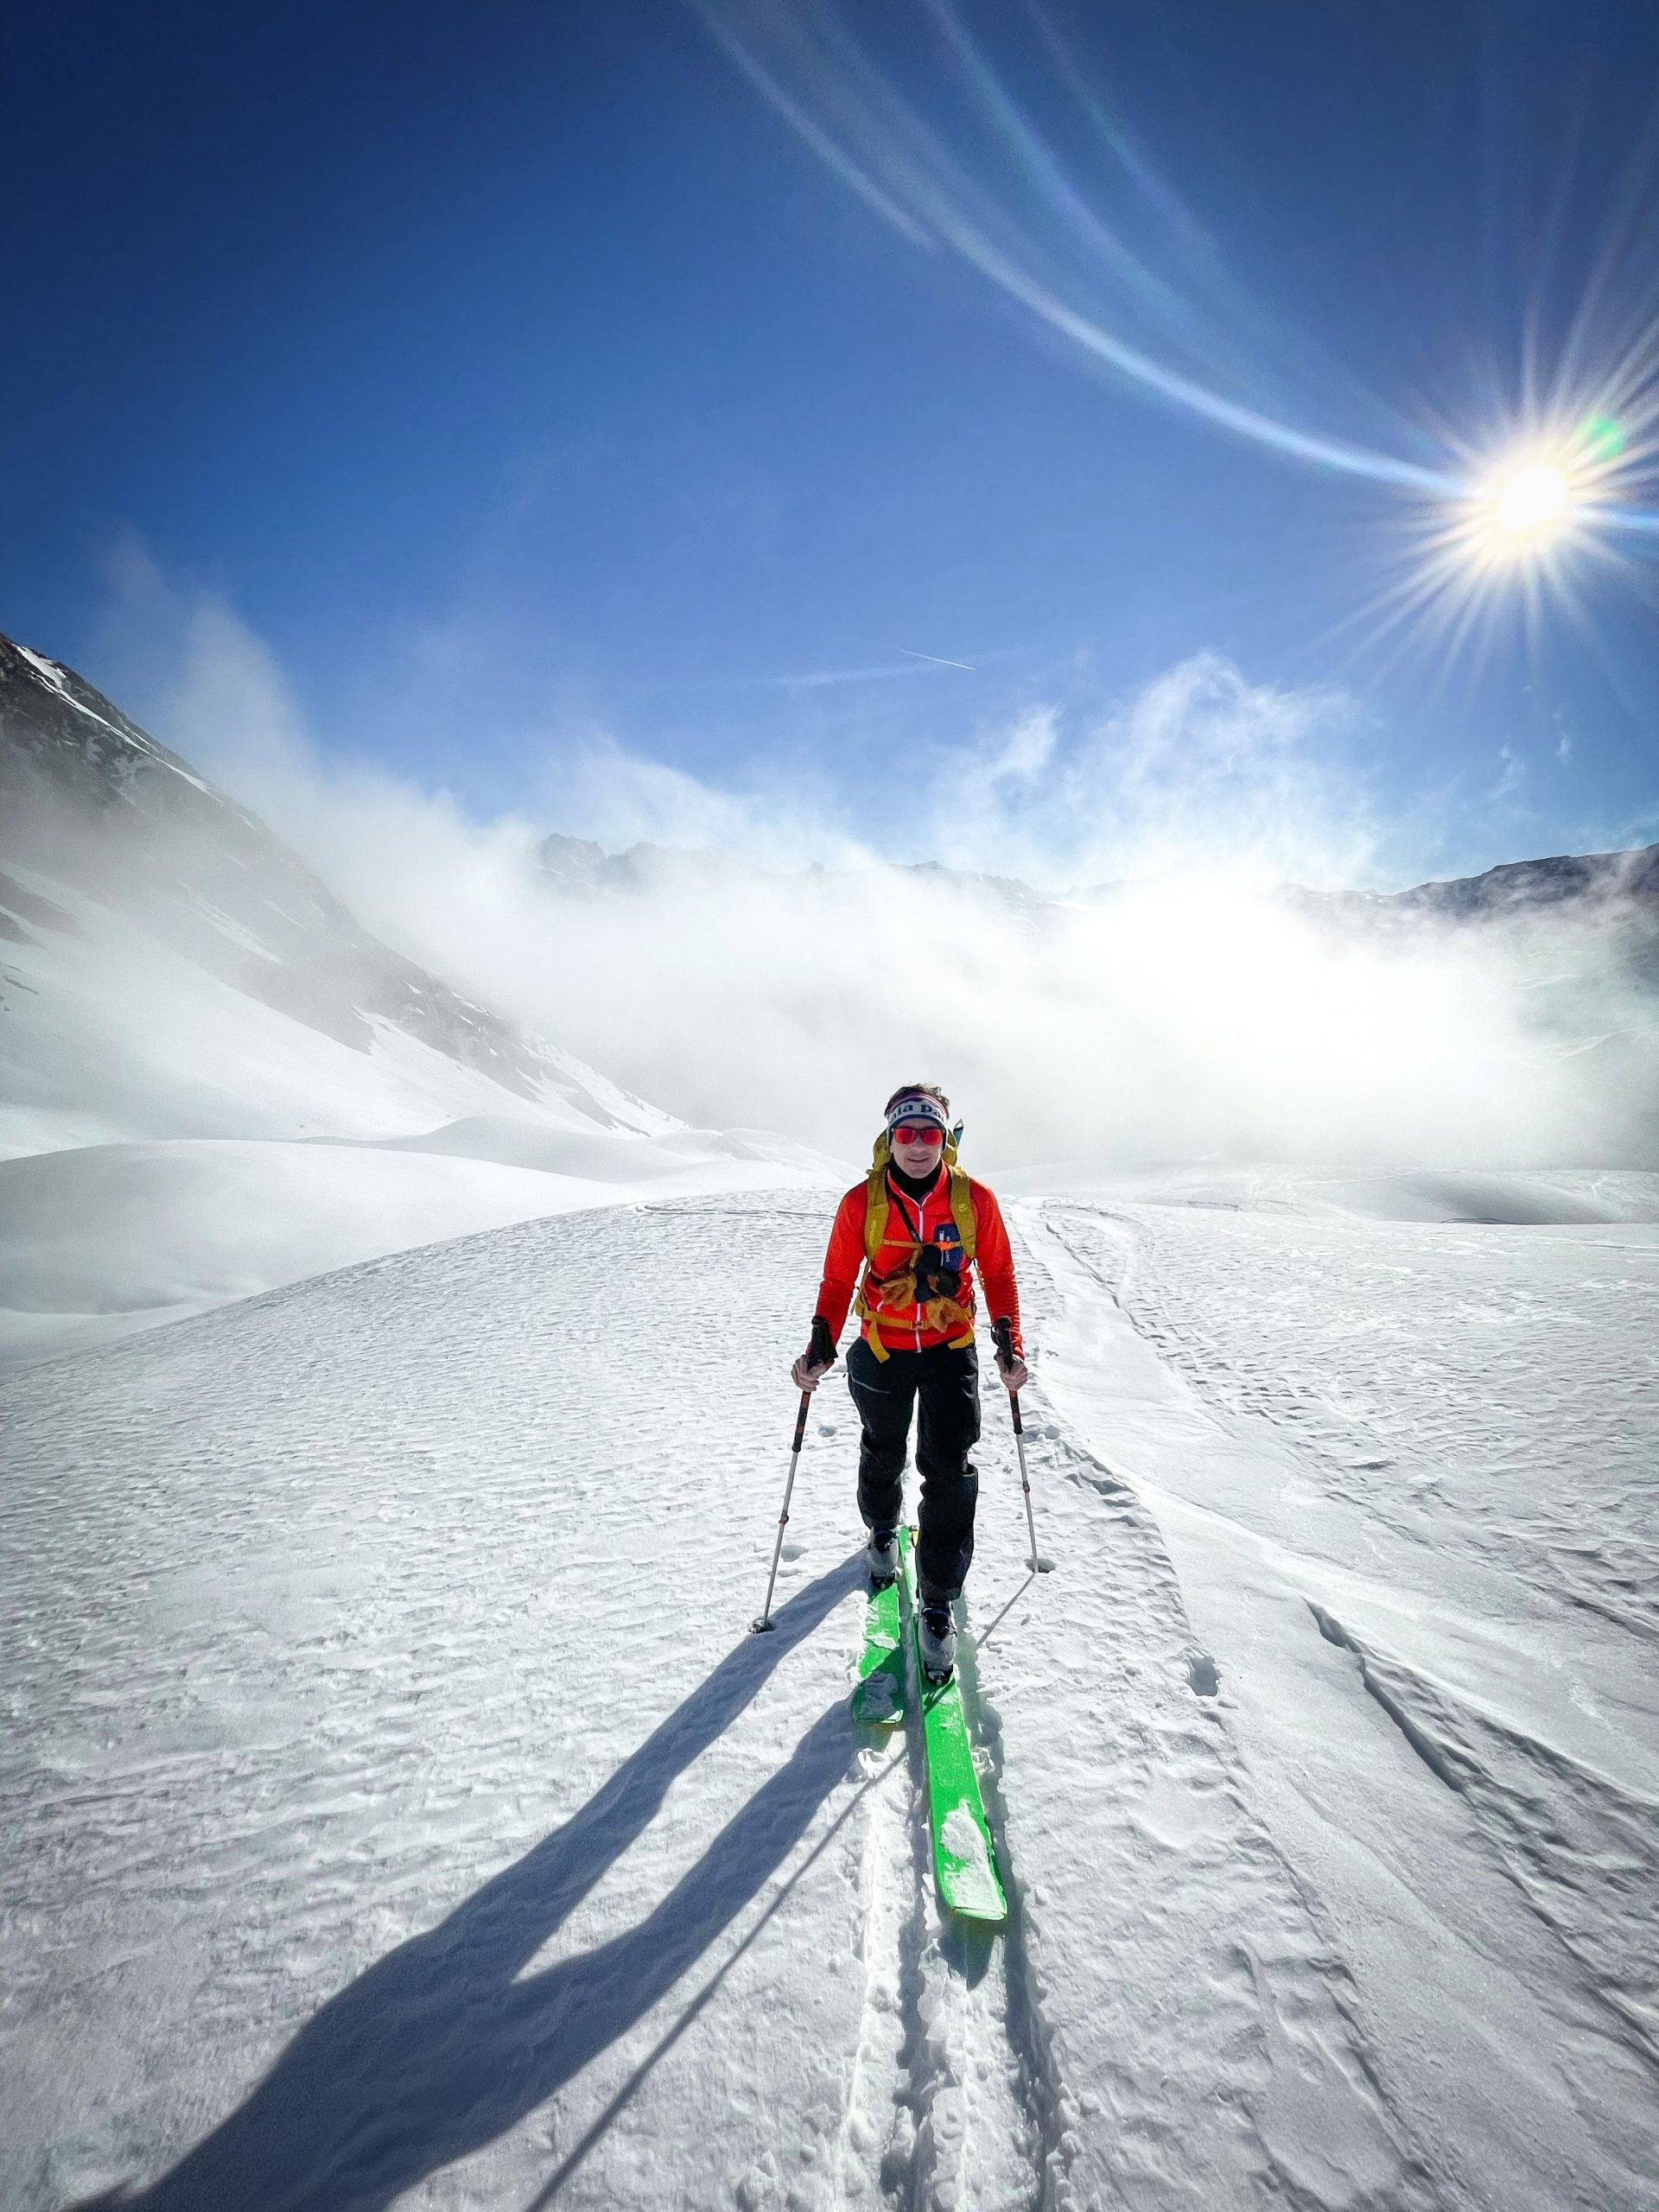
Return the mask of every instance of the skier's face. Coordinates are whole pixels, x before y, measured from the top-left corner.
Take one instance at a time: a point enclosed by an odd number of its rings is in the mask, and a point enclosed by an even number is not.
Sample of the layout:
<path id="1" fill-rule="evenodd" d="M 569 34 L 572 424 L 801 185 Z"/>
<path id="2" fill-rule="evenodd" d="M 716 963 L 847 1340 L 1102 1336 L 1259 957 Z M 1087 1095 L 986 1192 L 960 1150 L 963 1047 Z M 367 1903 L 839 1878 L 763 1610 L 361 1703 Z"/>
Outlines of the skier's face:
<path id="1" fill-rule="evenodd" d="M 944 1135 L 934 1124 L 900 1122 L 892 1131 L 891 1147 L 894 1163 L 903 1173 L 918 1178 L 928 1176 L 938 1165 L 944 1147 Z"/>

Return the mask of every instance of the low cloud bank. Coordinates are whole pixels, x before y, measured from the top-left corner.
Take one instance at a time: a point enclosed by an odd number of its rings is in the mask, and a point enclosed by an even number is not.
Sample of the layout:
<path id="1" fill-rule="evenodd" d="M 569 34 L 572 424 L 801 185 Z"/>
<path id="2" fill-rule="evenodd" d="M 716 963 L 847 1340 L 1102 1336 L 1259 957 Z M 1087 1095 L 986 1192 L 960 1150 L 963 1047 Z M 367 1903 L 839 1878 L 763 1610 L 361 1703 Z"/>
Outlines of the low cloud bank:
<path id="1" fill-rule="evenodd" d="M 906 868 L 872 852 L 823 791 L 720 788 L 586 731 L 550 736 L 522 812 L 480 823 L 448 796 L 316 746 L 269 653 L 223 607 L 183 607 L 176 672 L 147 702 L 157 735 L 196 761 L 298 849 L 372 929 L 656 1103 L 702 1125 L 776 1128 L 842 1158 L 861 1151 L 887 1091 L 912 1076 L 942 1081 L 968 1122 L 976 1163 L 1267 1159 L 1468 1166 L 1656 1164 L 1652 989 L 1634 977 L 1607 931 L 1539 922 L 1381 934 L 1340 925 L 1281 901 L 1279 886 L 1351 884 L 1375 867 L 1379 842 L 1359 777 L 1336 766 L 1346 702 L 1257 688 L 1218 657 L 1202 655 L 1095 718 L 1034 705 L 897 785 L 911 842 L 950 866 Z M 646 852 L 591 880 L 555 880 L 539 858 L 547 830 L 696 849 L 697 857 Z M 990 862 L 996 874 L 1086 887 L 1066 899 L 973 880 Z"/>

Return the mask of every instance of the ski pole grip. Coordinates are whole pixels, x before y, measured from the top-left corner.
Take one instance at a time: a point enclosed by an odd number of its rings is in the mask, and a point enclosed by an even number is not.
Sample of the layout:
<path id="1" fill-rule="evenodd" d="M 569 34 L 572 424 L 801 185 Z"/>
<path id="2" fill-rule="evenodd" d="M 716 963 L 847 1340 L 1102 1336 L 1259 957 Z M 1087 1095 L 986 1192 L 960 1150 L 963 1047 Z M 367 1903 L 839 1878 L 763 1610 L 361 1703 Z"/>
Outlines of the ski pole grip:
<path id="1" fill-rule="evenodd" d="M 1014 1357 L 1011 1319 L 1005 1317 L 993 1323 L 994 1333 L 1001 1357 L 1006 1364 L 1011 1364 Z M 1022 1433 L 1022 1423 L 1017 1392 L 1010 1390 L 1009 1397 L 1013 1427 L 1017 1436 Z"/>
<path id="2" fill-rule="evenodd" d="M 792 1452 L 798 1455 L 802 1450 L 810 1402 L 810 1393 L 803 1389 L 793 1436 Z"/>

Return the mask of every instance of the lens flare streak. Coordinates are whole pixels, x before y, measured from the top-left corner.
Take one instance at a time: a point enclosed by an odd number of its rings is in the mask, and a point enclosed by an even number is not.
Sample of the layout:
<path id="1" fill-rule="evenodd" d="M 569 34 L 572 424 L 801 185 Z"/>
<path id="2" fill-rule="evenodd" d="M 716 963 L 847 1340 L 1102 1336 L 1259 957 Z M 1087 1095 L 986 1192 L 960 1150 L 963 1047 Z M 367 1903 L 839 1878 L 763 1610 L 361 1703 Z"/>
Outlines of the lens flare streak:
<path id="1" fill-rule="evenodd" d="M 1103 88 L 1087 76 L 1034 0 L 1027 9 L 1061 114 L 1081 118 L 1101 162 L 1100 190 L 1086 193 L 969 29 L 955 0 L 926 0 L 914 16 L 933 33 L 920 92 L 908 97 L 899 83 L 897 48 L 887 67 L 853 35 L 834 0 L 691 0 L 707 27 L 750 82 L 843 181 L 912 245 L 954 253 L 1092 361 L 1165 404 L 1292 461 L 1399 493 L 1403 572 L 1369 611 L 1383 626 L 1429 612 L 1465 638 L 1485 593 L 1500 590 L 1536 611 L 1547 594 L 1576 612 L 1570 573 L 1592 560 L 1612 561 L 1611 541 L 1659 536 L 1652 485 L 1659 467 L 1659 318 L 1626 322 L 1597 371 L 1592 327 L 1624 264 L 1646 266 L 1631 213 L 1648 196 L 1649 164 L 1630 178 L 1622 223 L 1610 219 L 1550 378 L 1536 372 L 1543 347 L 1535 310 L 1518 334 L 1520 404 L 1491 398 L 1489 420 L 1508 430 L 1478 443 L 1445 427 L 1433 437 L 1396 430 L 1424 459 L 1300 418 L 1274 391 L 1268 365 L 1277 354 L 1301 371 L 1313 357 L 1229 269 L 1202 225 L 1112 113 Z M 1317 386 L 1324 403 L 1343 396 L 1328 374 Z"/>
<path id="2" fill-rule="evenodd" d="M 1416 493 L 1455 499 L 1462 487 L 1453 474 L 1344 436 L 1289 421 L 1241 388 L 1230 393 L 1198 365 L 1206 360 L 1242 388 L 1254 381 L 1249 357 L 1224 342 L 1202 301 L 1176 288 L 1131 245 L 1123 228 L 1093 213 L 944 0 L 931 0 L 928 11 L 970 93 L 971 126 L 995 158 L 967 169 L 849 36 L 832 8 L 776 4 L 776 0 L 692 0 L 707 27 L 753 85 L 844 182 L 913 245 L 949 248 L 1093 359 L 1170 404 L 1296 461 Z M 1140 162 L 1123 168 L 1166 228 L 1175 197 Z M 1017 198 L 1034 213 L 1025 221 L 979 177 L 1010 163 L 1021 187 Z M 1185 351 L 1199 358 L 1187 369 L 1154 349 L 1160 331 L 1171 353 Z"/>

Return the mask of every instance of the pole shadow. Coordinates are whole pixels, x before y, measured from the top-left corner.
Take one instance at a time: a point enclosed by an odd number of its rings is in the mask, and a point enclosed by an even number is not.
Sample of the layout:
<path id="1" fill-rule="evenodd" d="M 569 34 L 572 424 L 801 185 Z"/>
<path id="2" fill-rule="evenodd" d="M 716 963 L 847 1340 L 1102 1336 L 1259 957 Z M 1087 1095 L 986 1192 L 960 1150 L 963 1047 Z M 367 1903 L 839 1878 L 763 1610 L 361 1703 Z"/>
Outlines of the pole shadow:
<path id="1" fill-rule="evenodd" d="M 858 1560 L 852 1558 L 800 1591 L 773 1615 L 775 1634 L 744 1637 L 699 1688 L 645 1741 L 578 1813 L 430 1929 L 397 1947 L 333 1998 L 301 2029 L 241 2107 L 148 2188 L 83 2199 L 82 2212 L 378 2212 L 426 2177 L 499 2138 L 560 2088 L 647 2012 L 764 1886 L 836 1784 L 854 1772 L 859 1747 L 843 1699 L 836 1699 L 664 1899 L 635 1929 L 524 1980 L 521 1970 L 653 1819 L 671 1784 L 747 1707 L 784 1656 L 814 1630 L 858 1580 Z"/>

